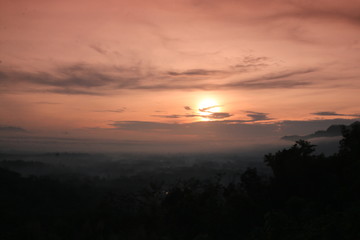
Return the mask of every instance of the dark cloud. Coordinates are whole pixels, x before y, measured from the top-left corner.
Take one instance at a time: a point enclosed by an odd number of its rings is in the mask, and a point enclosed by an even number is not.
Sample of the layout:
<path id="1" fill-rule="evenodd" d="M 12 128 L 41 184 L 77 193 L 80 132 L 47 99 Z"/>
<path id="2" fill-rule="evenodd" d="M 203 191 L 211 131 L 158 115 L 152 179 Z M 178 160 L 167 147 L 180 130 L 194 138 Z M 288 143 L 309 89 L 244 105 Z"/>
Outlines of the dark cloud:
<path id="1" fill-rule="evenodd" d="M 215 119 L 222 119 L 227 118 L 232 116 L 232 114 L 224 112 L 214 112 L 216 113 L 211 113 L 207 115 L 195 114 L 191 114 L 179 115 L 175 114 L 171 115 L 153 115 L 154 117 L 169 118 L 196 118 L 202 117 L 200 118 Z"/>
<path id="2" fill-rule="evenodd" d="M 246 56 L 245 58 L 244 56 L 243 62 L 247 64 L 257 64 L 262 63 L 269 60 L 269 58 L 267 57 L 260 57 L 250 56 Z"/>
<path id="3" fill-rule="evenodd" d="M 249 121 L 253 121 L 253 122 L 257 121 L 272 120 L 272 118 L 268 118 L 267 113 L 255 112 L 251 111 L 247 111 L 245 112 L 249 114 L 246 115 L 252 119 Z"/>
<path id="4" fill-rule="evenodd" d="M 49 86 L 63 87 L 67 87 L 71 86 L 72 87 L 77 86 L 86 87 L 99 86 L 101 85 L 98 80 L 92 81 L 91 79 L 88 81 L 84 80 L 87 78 L 73 75 L 71 76 L 67 75 L 62 78 L 56 77 L 48 73 L 42 72 L 25 72 L 13 71 L 11 72 L 7 72 L 5 76 L 4 80 L 8 82 L 19 83 L 24 82 L 34 84 Z"/>
<path id="5" fill-rule="evenodd" d="M 87 88 L 104 86 L 114 82 L 115 79 L 110 75 L 105 73 L 102 73 L 101 69 L 96 69 L 92 66 L 85 64 L 77 64 L 70 66 L 62 67 L 58 69 L 59 76 L 53 81 L 49 83 L 55 86 L 59 86 L 63 87 L 66 86 L 70 86 L 89 87 Z"/>
<path id="6" fill-rule="evenodd" d="M 1 82 L 7 85 L 15 85 L 19 83 L 25 83 L 46 86 L 57 87 L 54 89 L 48 91 L 50 92 L 68 94 L 105 95 L 100 91 L 112 89 L 127 89 L 133 86 L 138 86 L 139 76 L 138 71 L 134 68 L 121 68 L 117 67 L 111 68 L 91 65 L 79 63 L 80 64 L 76 64 L 59 67 L 50 72 L 34 72 L 18 71 L 10 69 L 1 70 Z M 89 89 L 93 89 L 93 91 L 89 91 Z"/>
<path id="7" fill-rule="evenodd" d="M 205 84 L 207 83 L 199 84 L 186 84 L 160 83 L 162 84 L 145 85 L 141 85 L 130 87 L 129 88 L 129 89 L 138 90 L 154 90 L 158 91 L 171 90 L 214 90 L 220 85 L 210 84 Z"/>
<path id="8" fill-rule="evenodd" d="M 85 95 L 96 96 L 100 96 L 105 95 L 100 92 L 96 92 L 92 91 L 81 90 L 66 88 L 59 88 L 55 89 L 49 89 L 45 91 L 48 92 L 60 94 L 71 95 Z"/>
<path id="9" fill-rule="evenodd" d="M 222 73 L 224 73 L 224 71 L 214 70 L 196 69 L 192 69 L 182 72 L 176 72 L 172 71 L 168 72 L 169 75 L 174 76 L 191 75 L 189 76 L 206 75 L 212 75 Z"/>
<path id="10" fill-rule="evenodd" d="M 167 129 L 173 129 L 177 127 L 182 125 L 178 124 L 175 123 L 173 124 L 157 122 L 139 121 L 116 121 L 109 125 L 120 129 L 133 130 L 138 131 L 149 130 L 154 131 L 152 130 Z"/>
<path id="11" fill-rule="evenodd" d="M 203 117 L 211 119 L 222 119 L 227 118 L 232 116 L 232 114 L 224 112 L 214 112 L 216 113 L 212 113 L 208 115 L 203 116 Z"/>
<path id="12" fill-rule="evenodd" d="M 341 116 L 344 114 L 339 114 L 335 112 L 328 112 L 324 111 L 326 112 L 318 112 L 312 113 L 313 115 L 326 116 Z"/>
<path id="13" fill-rule="evenodd" d="M 304 86 L 311 85 L 312 83 L 308 81 L 290 81 L 286 80 L 280 81 L 266 81 L 260 80 L 262 81 L 248 81 L 231 83 L 224 86 L 222 87 L 227 89 L 232 88 L 255 89 L 253 90 L 260 89 L 278 89 L 291 88 Z"/>
<path id="14" fill-rule="evenodd" d="M 180 118 L 188 116 L 186 115 L 182 115 L 173 114 L 169 115 L 152 115 L 153 117 L 168 118 Z"/>
<path id="15" fill-rule="evenodd" d="M 226 89 L 230 88 L 237 88 L 258 89 L 281 88 L 290 88 L 299 86 L 310 85 L 312 82 L 301 80 L 297 80 L 296 77 L 316 72 L 319 69 L 312 68 L 307 69 L 303 69 L 299 70 L 282 72 L 271 74 L 266 75 L 261 77 L 254 78 L 249 80 L 241 81 L 237 81 L 218 86 L 218 88 Z M 296 78 L 294 79 L 288 79 L 290 78 Z"/>
<path id="16" fill-rule="evenodd" d="M 198 117 L 199 115 L 190 114 L 180 115 L 176 114 L 173 114 L 169 115 L 151 115 L 155 117 L 166 118 L 187 118 Z"/>
<path id="17" fill-rule="evenodd" d="M 108 54 L 108 51 L 98 45 L 90 45 L 89 47 L 99 53 L 99 54 L 106 55 Z"/>
<path id="18" fill-rule="evenodd" d="M 0 71 L 0 80 L 1 82 L 0 83 L 4 82 L 8 77 L 8 74 L 4 73 L 6 72 Z"/>
<path id="19" fill-rule="evenodd" d="M 251 56 L 247 56 L 243 58 L 242 62 L 234 66 L 233 65 L 234 70 L 242 72 L 254 71 L 255 70 L 269 66 L 269 62 L 268 64 L 269 58 L 265 57 L 257 57 Z"/>
<path id="20" fill-rule="evenodd" d="M 180 114 L 160 115 L 153 115 L 154 117 L 169 118 L 197 118 L 202 117 L 200 118 L 215 119 L 222 119 L 227 118 L 233 116 L 232 114 L 225 112 L 215 112 L 211 111 L 212 109 L 223 106 L 221 105 L 213 105 L 215 106 L 211 106 L 204 108 L 198 109 L 199 113 L 200 112 L 204 114 Z M 190 111 L 188 110 L 192 110 L 192 108 L 188 106 L 185 106 L 184 109 Z"/>
<path id="21" fill-rule="evenodd" d="M 26 130 L 20 127 L 12 126 L 0 126 L 0 132 L 27 132 Z"/>
<path id="22" fill-rule="evenodd" d="M 309 69 L 304 69 L 292 71 L 288 71 L 280 73 L 274 74 L 270 74 L 266 76 L 262 79 L 267 80 L 281 79 L 291 77 L 298 75 L 301 75 L 315 72 L 319 70 L 320 69 L 314 68 L 307 68 Z"/>
<path id="23" fill-rule="evenodd" d="M 102 73 L 101 69 L 97 69 L 92 66 L 85 64 L 76 64 L 72 65 L 58 68 L 55 73 L 36 72 L 32 73 L 26 72 L 14 72 L 9 76 L 18 81 L 24 81 L 36 84 L 59 87 L 81 87 L 88 88 L 105 86 L 113 82 L 114 80 L 111 76 L 106 74 Z"/>
<path id="24" fill-rule="evenodd" d="M 127 108 L 126 107 L 122 107 L 122 108 L 110 110 L 98 110 L 94 112 L 110 112 L 117 113 L 121 113 L 127 110 Z"/>
<path id="25" fill-rule="evenodd" d="M 269 58 L 265 57 L 247 56 L 246 55 L 240 63 L 223 70 L 213 69 L 191 69 L 183 71 L 171 71 L 167 72 L 167 75 L 174 77 L 180 76 L 182 80 L 191 80 L 195 77 L 199 77 L 196 79 L 208 79 L 206 77 L 220 77 L 229 76 L 245 72 L 255 71 L 261 68 L 263 68 L 269 65 Z"/>
<path id="26" fill-rule="evenodd" d="M 45 101 L 41 101 L 39 102 L 34 102 L 35 104 L 39 104 L 52 105 L 56 105 L 61 103 L 55 102 L 49 102 Z"/>
<path id="27" fill-rule="evenodd" d="M 360 117 L 360 114 L 342 114 L 330 111 L 325 111 L 323 112 L 318 112 L 312 113 L 313 115 L 324 116 L 347 116 L 356 117 Z"/>

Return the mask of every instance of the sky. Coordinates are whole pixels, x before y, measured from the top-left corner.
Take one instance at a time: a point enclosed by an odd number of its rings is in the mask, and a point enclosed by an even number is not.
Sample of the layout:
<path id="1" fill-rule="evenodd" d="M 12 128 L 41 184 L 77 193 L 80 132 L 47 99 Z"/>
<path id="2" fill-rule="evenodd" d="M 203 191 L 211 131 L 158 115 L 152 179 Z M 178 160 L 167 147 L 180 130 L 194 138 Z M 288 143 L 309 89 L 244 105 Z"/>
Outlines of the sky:
<path id="1" fill-rule="evenodd" d="M 318 130 L 324 130 L 332 124 L 349 124 L 360 119 L 360 0 L 326 0 L 311 1 L 305 0 L 152 0 L 84 0 L 62 1 L 28 0 L 0 0 L 0 150 L 69 151 L 155 151 L 171 152 L 243 149 L 259 145 L 281 143 L 284 135 L 306 135 Z"/>

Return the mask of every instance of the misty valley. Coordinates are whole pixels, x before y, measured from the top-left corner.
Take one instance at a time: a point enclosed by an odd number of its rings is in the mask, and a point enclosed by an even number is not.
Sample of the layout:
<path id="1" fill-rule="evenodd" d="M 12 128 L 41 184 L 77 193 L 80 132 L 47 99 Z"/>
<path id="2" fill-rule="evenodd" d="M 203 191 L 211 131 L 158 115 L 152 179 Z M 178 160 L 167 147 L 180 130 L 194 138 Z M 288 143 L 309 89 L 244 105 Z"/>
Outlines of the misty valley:
<path id="1" fill-rule="evenodd" d="M 138 154 L 132 153 L 112 154 L 54 153 L 2 153 L 0 164 L 0 220 L 1 226 L 0 239 L 162 239 L 335 239 L 357 239 L 360 235 L 360 123 L 356 122 L 343 130 L 343 138 L 339 143 L 338 152 L 327 156 L 316 152 L 316 146 L 305 140 L 298 140 L 291 146 L 266 155 L 261 160 L 253 156 L 242 157 L 233 153 L 203 154 Z"/>

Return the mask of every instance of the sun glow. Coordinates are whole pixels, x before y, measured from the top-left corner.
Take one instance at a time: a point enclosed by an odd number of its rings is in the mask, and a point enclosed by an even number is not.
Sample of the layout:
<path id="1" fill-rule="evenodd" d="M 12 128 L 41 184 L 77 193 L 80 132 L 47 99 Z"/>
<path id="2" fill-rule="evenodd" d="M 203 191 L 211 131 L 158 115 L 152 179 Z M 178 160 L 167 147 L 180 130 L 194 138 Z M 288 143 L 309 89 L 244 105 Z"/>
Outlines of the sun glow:
<path id="1" fill-rule="evenodd" d="M 209 99 L 204 99 L 199 103 L 198 108 L 199 113 L 203 119 L 204 120 L 209 120 L 211 119 L 206 117 L 214 113 L 221 112 L 221 107 L 218 102 L 214 99 L 208 98 Z"/>

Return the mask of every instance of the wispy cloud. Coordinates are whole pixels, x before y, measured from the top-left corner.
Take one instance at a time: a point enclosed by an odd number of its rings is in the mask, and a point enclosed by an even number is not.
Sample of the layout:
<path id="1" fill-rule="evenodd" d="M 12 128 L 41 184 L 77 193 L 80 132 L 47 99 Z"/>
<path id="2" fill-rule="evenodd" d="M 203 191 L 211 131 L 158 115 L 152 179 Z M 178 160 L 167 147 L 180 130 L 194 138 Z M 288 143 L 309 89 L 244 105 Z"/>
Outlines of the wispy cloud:
<path id="1" fill-rule="evenodd" d="M 319 70 L 314 68 L 309 68 L 305 69 L 290 71 L 280 72 L 254 78 L 249 80 L 241 81 L 235 81 L 224 85 L 223 88 L 241 88 L 256 89 L 279 88 L 288 88 L 313 84 L 309 81 L 300 79 L 296 79 L 296 77 L 313 73 Z"/>
<path id="2" fill-rule="evenodd" d="M 241 72 L 246 72 L 253 71 L 267 67 L 270 65 L 269 60 L 271 60 L 267 57 L 261 57 L 251 56 L 251 55 L 243 58 L 242 62 L 237 64 L 233 66 L 234 70 Z"/>
<path id="3" fill-rule="evenodd" d="M 335 2 L 330 2 L 330 5 L 328 1 L 321 1 L 313 2 L 309 4 L 309 2 L 296 1 L 292 1 L 290 6 L 293 7 L 282 11 L 269 15 L 268 19 L 274 19 L 272 20 L 281 19 L 287 19 L 291 18 L 298 19 L 317 19 L 329 21 L 341 21 L 350 23 L 355 25 L 360 26 L 360 16 L 359 12 L 360 4 L 356 1 L 350 0 L 343 3 L 345 4 L 335 4 Z"/>
<path id="4" fill-rule="evenodd" d="M 205 11 L 209 14 L 216 8 L 226 9 L 226 12 L 218 11 L 220 13 L 227 13 L 229 17 L 228 19 L 233 21 L 235 20 L 239 21 L 243 19 L 244 14 L 249 20 L 256 20 L 264 24 L 270 24 L 268 22 L 285 19 L 300 19 L 303 21 L 314 19 L 329 21 L 344 21 L 353 24 L 360 25 L 359 14 L 360 3 L 356 0 L 350 0 L 344 1 L 340 4 L 336 1 L 319 0 L 314 2 L 306 1 L 298 1 L 276 0 L 261 1 L 241 0 L 237 1 L 229 0 L 225 0 L 220 2 L 212 0 L 193 0 L 193 5 Z M 235 15 L 240 10 L 242 14 Z M 254 11 L 255 8 L 259 11 Z"/>
<path id="5" fill-rule="evenodd" d="M 20 127 L 12 126 L 8 126 L 0 125 L 0 132 L 27 132 L 26 130 Z"/>

